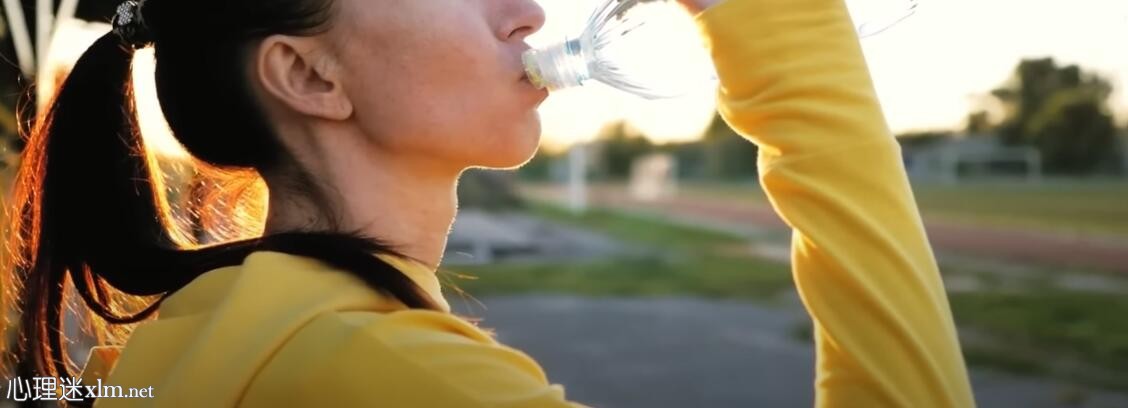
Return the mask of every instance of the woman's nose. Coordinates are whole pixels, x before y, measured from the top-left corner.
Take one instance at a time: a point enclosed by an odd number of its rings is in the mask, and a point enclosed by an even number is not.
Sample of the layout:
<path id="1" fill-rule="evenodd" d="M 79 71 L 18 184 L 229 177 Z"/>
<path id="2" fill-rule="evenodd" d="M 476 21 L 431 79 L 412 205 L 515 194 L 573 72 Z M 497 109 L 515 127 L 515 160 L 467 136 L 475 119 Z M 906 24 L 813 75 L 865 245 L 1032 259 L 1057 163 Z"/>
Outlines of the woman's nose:
<path id="1" fill-rule="evenodd" d="M 506 17 L 500 33 L 500 38 L 507 41 L 512 40 L 521 40 L 538 31 L 542 28 L 545 22 L 545 13 L 542 7 L 534 0 L 506 0 L 504 8 Z"/>

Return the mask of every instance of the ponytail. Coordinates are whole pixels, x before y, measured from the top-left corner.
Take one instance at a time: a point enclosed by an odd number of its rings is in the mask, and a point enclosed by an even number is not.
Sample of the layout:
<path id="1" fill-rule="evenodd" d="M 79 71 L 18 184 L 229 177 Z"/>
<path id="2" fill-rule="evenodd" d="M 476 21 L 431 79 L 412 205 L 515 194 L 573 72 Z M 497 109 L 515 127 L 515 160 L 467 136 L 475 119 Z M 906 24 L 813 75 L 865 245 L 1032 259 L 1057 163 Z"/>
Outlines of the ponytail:
<path id="1" fill-rule="evenodd" d="M 352 233 L 293 232 L 202 247 L 173 221 L 157 165 L 142 141 L 134 103 L 131 75 L 134 48 L 122 44 L 118 36 L 111 32 L 100 38 L 83 54 L 28 137 L 12 193 L 8 217 L 7 255 L 0 279 L 5 301 L 14 303 L 18 318 L 14 361 L 20 368 L 19 376 L 71 377 L 75 366 L 66 354 L 64 318 L 75 294 L 89 310 L 100 343 L 110 328 L 136 323 L 152 316 L 163 299 L 203 273 L 222 266 L 238 264 L 254 250 L 271 250 L 317 258 L 359 277 L 373 288 L 393 295 L 409 307 L 437 309 L 435 303 L 405 275 L 373 255 L 380 253 L 397 254 L 392 248 L 371 238 Z"/>
<path id="2" fill-rule="evenodd" d="M 70 362 L 64 352 L 63 325 L 66 286 L 71 283 L 91 310 L 111 324 L 134 323 L 152 314 L 154 306 L 129 314 L 119 312 L 108 285 L 130 295 L 156 296 L 190 278 L 183 268 L 167 269 L 174 242 L 168 231 L 167 204 L 160 193 L 159 178 L 152 177 L 152 164 L 140 140 L 130 80 L 134 49 L 122 46 L 116 34 L 110 33 L 98 39 L 79 59 L 52 102 L 33 130 L 25 147 L 13 190 L 8 270 L 15 276 L 8 289 L 16 289 L 15 304 L 20 313 L 17 354 L 32 357 L 21 365 L 32 367 L 37 373 L 52 376 L 69 375 Z"/>

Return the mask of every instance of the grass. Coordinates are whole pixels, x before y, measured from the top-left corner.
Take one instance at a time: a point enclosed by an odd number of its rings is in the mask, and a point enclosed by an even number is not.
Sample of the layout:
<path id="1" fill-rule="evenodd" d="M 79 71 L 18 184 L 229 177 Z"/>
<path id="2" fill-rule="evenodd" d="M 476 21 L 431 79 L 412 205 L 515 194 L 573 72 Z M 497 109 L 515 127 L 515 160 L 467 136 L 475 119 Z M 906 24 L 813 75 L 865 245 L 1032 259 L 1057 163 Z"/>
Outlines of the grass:
<path id="1" fill-rule="evenodd" d="M 466 267 L 459 267 L 457 273 L 476 277 L 472 279 L 455 279 L 454 283 L 463 290 L 476 296 L 481 295 L 524 293 L 560 293 L 593 296 L 624 296 L 635 297 L 658 296 L 696 296 L 714 298 L 765 299 L 792 286 L 792 281 L 787 266 L 742 257 L 685 255 L 673 257 L 622 257 L 582 263 L 542 264 L 508 264 Z"/>
<path id="2" fill-rule="evenodd" d="M 1052 374 L 1091 384 L 1128 391 L 1128 375 L 1119 372 L 1128 366 L 1128 325 L 1124 325 L 1124 316 L 1128 316 L 1128 297 L 1123 295 L 1044 289 L 1036 291 L 1019 293 L 987 292 L 952 294 L 950 300 L 957 323 L 962 327 L 983 335 L 988 341 L 973 341 L 965 343 L 965 353 L 970 363 L 995 367 L 1014 372 L 1033 374 Z"/>
<path id="3" fill-rule="evenodd" d="M 551 221 L 592 230 L 649 249 L 645 255 L 623 255 L 595 261 L 556 263 L 508 263 L 480 266 L 464 266 L 450 271 L 454 285 L 473 295 L 525 293 L 564 293 L 597 296 L 696 296 L 712 298 L 764 299 L 793 286 L 788 265 L 735 254 L 724 249 L 748 244 L 746 239 L 728 234 L 666 222 L 656 218 L 642 217 L 596 209 L 579 216 L 549 204 L 534 204 L 529 208 L 532 213 Z"/>
<path id="4" fill-rule="evenodd" d="M 1122 371 L 1128 365 L 1128 326 L 1121 323 L 1128 312 L 1128 298 L 1112 294 L 1096 294 L 1045 289 L 1034 293 L 981 292 L 952 294 L 950 300 L 956 321 L 960 328 L 962 348 L 966 361 L 972 367 L 986 367 L 1023 375 L 1056 377 L 1072 383 L 1128 392 L 1128 374 Z M 812 326 L 805 322 L 791 326 L 789 335 L 799 341 L 812 342 Z"/>
<path id="5" fill-rule="evenodd" d="M 529 211 L 548 220 L 595 230 L 627 242 L 652 247 L 656 256 L 624 256 L 589 262 L 541 264 L 506 264 L 461 268 L 457 271 L 477 278 L 458 280 L 455 284 L 474 295 L 522 293 L 562 293 L 595 296 L 698 296 L 712 298 L 767 299 L 793 286 L 788 266 L 721 250 L 746 243 L 748 239 L 649 217 L 595 209 L 579 217 L 552 205 L 536 204 Z M 1030 375 L 1053 375 L 1075 383 L 1128 391 L 1128 375 L 1116 372 L 1128 366 L 1128 324 L 1122 324 L 1128 313 L 1128 295 L 1071 291 L 1036 282 L 1022 286 L 1022 291 L 994 291 L 1002 282 L 988 282 L 984 291 L 950 294 L 950 302 L 962 333 L 975 334 L 964 340 L 964 354 L 970 365 Z M 943 269 L 948 273 L 1000 278 L 981 271 L 948 265 Z M 794 327 L 790 336 L 810 342 L 811 330 L 808 324 Z"/>
<path id="6" fill-rule="evenodd" d="M 1128 325 L 1124 325 L 1124 317 L 1128 315 L 1128 297 L 1116 294 L 1085 293 L 1050 289 L 1033 293 L 1000 293 L 978 292 L 954 294 L 950 297 L 954 314 L 959 324 L 977 328 L 997 337 L 1004 338 L 1011 344 L 1025 344 L 1065 354 L 1078 354 L 1088 356 L 1090 360 L 1111 369 L 1128 367 Z"/>
<path id="7" fill-rule="evenodd" d="M 999 183 L 959 185 L 953 186 L 918 184 L 914 187 L 914 194 L 925 218 L 934 221 L 952 220 L 957 222 L 978 223 L 1003 227 L 1015 227 L 1065 233 L 1109 235 L 1128 238 L 1128 187 L 1128 183 L 1100 182 L 1079 182 L 1071 183 L 1058 181 L 1035 185 Z M 767 205 L 765 194 L 755 185 L 741 186 L 726 184 L 705 183 L 684 185 L 682 189 L 685 193 L 737 200 Z"/>
<path id="8" fill-rule="evenodd" d="M 532 214 L 559 223 L 598 231 L 614 238 L 632 243 L 660 248 L 707 252 L 719 248 L 748 243 L 746 238 L 704 228 L 688 226 L 667 221 L 657 217 L 628 214 L 622 212 L 596 208 L 588 211 L 581 215 L 576 215 L 563 208 L 545 203 L 533 203 L 529 208 Z"/>
<path id="9" fill-rule="evenodd" d="M 1128 236 L 1128 184 L 1093 184 L 1025 186 L 989 185 L 950 187 L 936 186 L 915 188 L 915 193 L 925 217 L 942 217 L 957 220 L 980 222 L 1001 226 L 1023 227 L 1070 233 Z"/>
<path id="10" fill-rule="evenodd" d="M 962 352 L 968 365 L 975 367 L 989 367 L 1011 373 L 1034 376 L 1043 376 L 1052 374 L 1048 363 L 1038 358 L 1036 350 L 1016 350 L 1012 348 L 1005 349 L 1001 346 L 994 346 L 964 343 Z"/>
<path id="11" fill-rule="evenodd" d="M 1021 292 L 992 290 L 1004 286 L 1004 276 L 986 271 L 974 271 L 971 275 L 984 284 L 984 291 L 951 294 L 950 299 L 956 319 L 962 331 L 977 334 L 964 342 L 965 357 L 971 365 L 1030 375 L 1049 375 L 1080 383 L 1119 390 L 1128 390 L 1128 374 L 1121 373 L 1128 365 L 1128 325 L 1123 322 L 1128 313 L 1128 296 L 1114 293 L 1097 293 L 1055 289 L 1050 281 L 1055 274 L 1084 273 L 1070 270 L 1053 270 L 1022 278 Z M 1015 185 L 993 184 L 950 186 L 917 186 L 914 192 L 925 218 L 934 222 L 946 220 L 1065 233 L 1128 237 L 1128 184 L 1102 183 L 1056 183 L 1037 185 Z M 736 188 L 732 185 L 705 184 L 687 186 L 683 192 L 766 205 L 766 196 L 755 186 Z M 795 338 L 810 339 L 810 327 L 801 326 L 793 329 Z M 966 267 L 945 265 L 945 273 L 971 273 Z"/>

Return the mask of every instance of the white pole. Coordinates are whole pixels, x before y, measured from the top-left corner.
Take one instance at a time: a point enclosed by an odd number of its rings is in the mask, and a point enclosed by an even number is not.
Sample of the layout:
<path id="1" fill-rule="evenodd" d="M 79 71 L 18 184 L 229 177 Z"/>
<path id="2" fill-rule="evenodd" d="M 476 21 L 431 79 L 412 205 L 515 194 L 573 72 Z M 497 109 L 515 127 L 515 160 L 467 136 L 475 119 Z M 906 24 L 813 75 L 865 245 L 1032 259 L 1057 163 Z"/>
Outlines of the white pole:
<path id="1" fill-rule="evenodd" d="M 959 177 L 959 155 L 952 149 L 946 148 L 941 151 L 942 175 L 942 182 L 946 184 L 957 184 Z"/>
<path id="2" fill-rule="evenodd" d="M 56 88 L 54 83 L 55 79 L 52 74 L 48 59 L 54 31 L 54 12 L 52 8 L 53 0 L 37 0 L 36 11 L 37 31 L 36 44 L 36 52 L 37 60 L 36 67 L 37 73 L 35 79 L 39 86 L 36 94 L 39 111 L 44 112 L 53 95 L 45 90 Z"/>
<path id="3" fill-rule="evenodd" d="M 1034 183 L 1039 183 L 1042 181 L 1043 169 L 1042 171 L 1043 163 L 1041 152 L 1035 148 L 1031 147 L 1027 148 L 1026 157 L 1027 165 L 1029 166 L 1028 173 L 1028 181 Z"/>
<path id="4" fill-rule="evenodd" d="M 3 4 L 12 36 L 17 59 L 21 70 L 24 75 L 30 77 L 35 74 L 35 57 L 30 36 L 22 6 L 19 0 L 3 0 Z"/>
<path id="5" fill-rule="evenodd" d="M 36 57 L 36 66 L 37 70 L 47 69 L 46 65 L 47 57 L 47 51 L 50 45 L 53 28 L 54 13 L 52 0 L 37 0 L 36 3 Z"/>
<path id="6" fill-rule="evenodd" d="M 587 169 L 586 144 L 576 144 L 569 150 L 569 206 L 573 214 L 581 214 L 585 212 L 587 208 L 586 167 Z"/>
<path id="7" fill-rule="evenodd" d="M 78 4 L 78 0 L 61 0 L 58 12 L 57 13 L 56 22 L 64 22 L 73 19 L 77 11 Z"/>

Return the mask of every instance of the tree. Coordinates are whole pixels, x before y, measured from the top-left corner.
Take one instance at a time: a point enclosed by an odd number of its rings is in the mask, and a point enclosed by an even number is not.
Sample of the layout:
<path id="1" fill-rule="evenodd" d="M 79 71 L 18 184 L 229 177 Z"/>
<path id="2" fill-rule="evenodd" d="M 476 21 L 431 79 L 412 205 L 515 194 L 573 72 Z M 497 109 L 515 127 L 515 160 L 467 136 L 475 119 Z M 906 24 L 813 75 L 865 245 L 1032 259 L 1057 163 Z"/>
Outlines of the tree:
<path id="1" fill-rule="evenodd" d="M 1011 79 L 991 94 L 1004 106 L 1004 118 L 997 131 L 1006 144 L 1035 146 L 1041 151 L 1047 172 L 1078 175 L 1119 171 L 1120 154 L 1114 121 L 1108 107 L 1108 100 L 1112 93 L 1111 83 L 1097 75 L 1085 72 L 1076 65 L 1060 66 L 1051 58 L 1023 60 L 1017 67 Z"/>
<path id="2" fill-rule="evenodd" d="M 968 115 L 965 131 L 968 135 L 981 135 L 989 131 L 992 126 L 989 114 L 987 111 L 980 110 Z"/>
<path id="3" fill-rule="evenodd" d="M 734 131 L 723 119 L 720 115 L 716 114 L 703 139 L 705 155 L 705 176 L 710 178 L 731 179 L 744 179 L 757 177 L 758 173 L 757 161 L 758 147 Z"/>
<path id="4" fill-rule="evenodd" d="M 516 189 L 517 173 L 512 171 L 475 168 L 465 171 L 460 178 L 457 190 L 460 208 L 473 208 L 491 211 L 499 211 L 522 207 L 524 203 Z"/>
<path id="5" fill-rule="evenodd" d="M 598 138 L 601 145 L 602 176 L 612 179 L 620 180 L 629 178 L 633 162 L 639 157 L 656 151 L 655 146 L 644 136 L 630 131 L 624 122 L 616 122 L 603 129 Z"/>
<path id="6" fill-rule="evenodd" d="M 758 147 L 739 135 L 717 114 L 701 139 L 692 142 L 655 145 L 643 135 L 634 133 L 624 123 L 618 122 L 607 126 L 598 138 L 600 146 L 598 161 L 601 165 L 597 176 L 620 180 L 629 177 L 633 161 L 642 156 L 653 153 L 665 153 L 673 155 L 678 163 L 678 174 L 682 177 L 729 180 L 754 179 L 758 175 L 757 162 Z"/>

